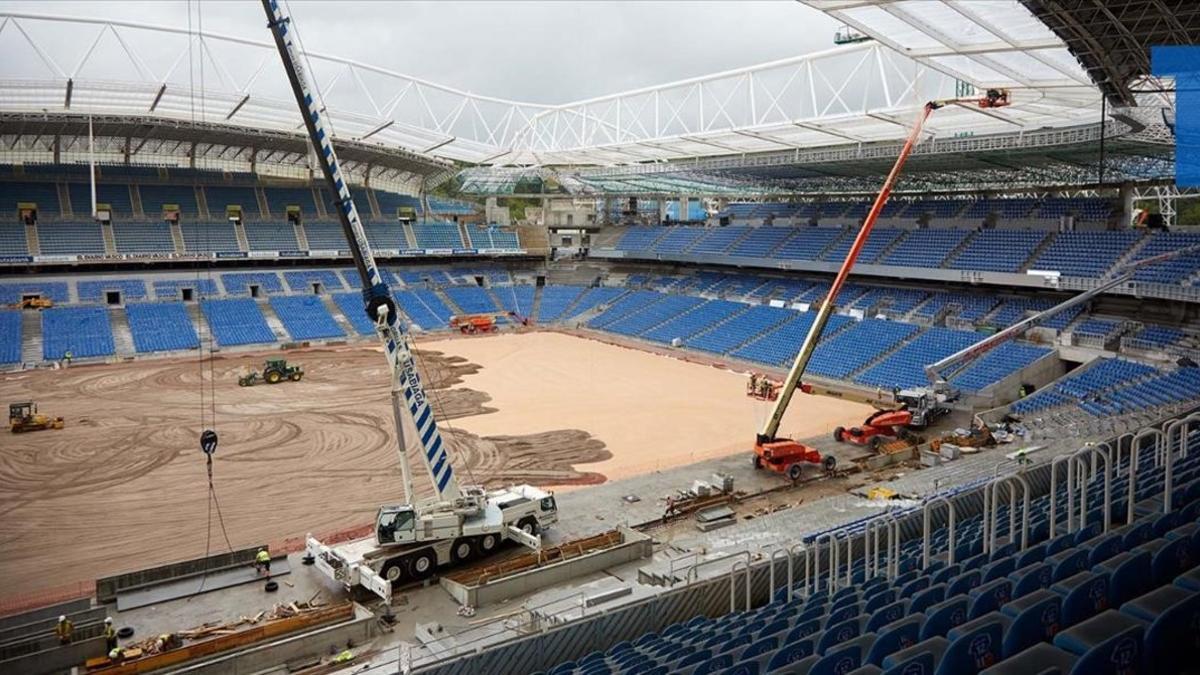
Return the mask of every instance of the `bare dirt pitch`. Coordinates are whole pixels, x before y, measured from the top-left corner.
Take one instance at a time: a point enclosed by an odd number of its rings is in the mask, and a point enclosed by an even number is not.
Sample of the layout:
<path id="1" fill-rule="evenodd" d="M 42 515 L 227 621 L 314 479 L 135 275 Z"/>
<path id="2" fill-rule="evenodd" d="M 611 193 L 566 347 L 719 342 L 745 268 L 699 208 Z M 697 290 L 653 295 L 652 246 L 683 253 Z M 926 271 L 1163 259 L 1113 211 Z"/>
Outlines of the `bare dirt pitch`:
<path id="1" fill-rule="evenodd" d="M 210 513 L 204 455 L 199 451 L 201 374 L 198 360 L 158 360 L 0 376 L 0 402 L 34 399 L 45 414 L 65 416 L 67 429 L 0 437 L 0 579 L 7 581 L 0 597 L 50 588 L 228 548 L 213 510 L 212 540 L 206 543 Z M 557 488 L 592 483 L 746 450 L 766 408 L 744 396 L 745 378 L 729 372 L 554 332 L 421 342 L 420 363 L 463 478 L 495 485 L 524 481 Z M 352 527 L 371 521 L 379 504 L 402 499 L 388 395 L 388 375 L 381 354 L 368 346 L 288 353 L 307 370 L 303 382 L 240 388 L 236 377 L 250 366 L 261 366 L 262 354 L 216 358 L 216 428 L 222 440 L 214 462 L 215 484 L 230 546 L 236 547 Z M 803 437 L 862 420 L 870 408 L 843 401 L 808 396 L 788 417 L 783 430 Z"/>

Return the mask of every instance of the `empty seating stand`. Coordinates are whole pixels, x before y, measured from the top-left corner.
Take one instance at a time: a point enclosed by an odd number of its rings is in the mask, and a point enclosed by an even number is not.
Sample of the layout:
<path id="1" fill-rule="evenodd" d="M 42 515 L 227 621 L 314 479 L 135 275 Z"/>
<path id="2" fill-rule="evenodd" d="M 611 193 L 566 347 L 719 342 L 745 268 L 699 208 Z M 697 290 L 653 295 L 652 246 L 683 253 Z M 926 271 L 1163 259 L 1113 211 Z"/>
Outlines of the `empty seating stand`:
<path id="1" fill-rule="evenodd" d="M 165 222 L 114 222 L 112 226 L 114 241 L 118 253 L 126 254 L 133 253 L 173 253 L 175 249 L 175 243 L 171 231 L 171 226 Z"/>
<path id="2" fill-rule="evenodd" d="M 274 343 L 276 339 L 255 300 L 248 298 L 201 300 L 200 307 L 218 346 L 224 347 L 257 344 Z"/>
<path id="3" fill-rule="evenodd" d="M 1029 494 L 1029 503 L 997 501 L 991 532 L 977 507 L 981 486 L 942 493 L 960 511 L 951 537 L 943 506 L 928 502 L 807 536 L 792 554 L 796 570 L 809 568 L 820 550 L 822 567 L 780 583 L 767 602 L 723 614 L 686 617 L 638 636 L 621 631 L 620 612 L 601 618 L 616 634 L 597 650 L 563 663 L 544 662 L 546 675 L 599 675 L 609 673 L 867 674 L 990 675 L 1193 672 L 1200 645 L 1200 526 L 1200 437 L 1189 434 L 1190 452 L 1174 458 L 1173 507 L 1166 513 L 1164 467 L 1153 464 L 1153 448 L 1143 447 L 1134 489 L 1134 502 L 1146 506 L 1131 511 L 1125 502 L 1115 501 L 1105 518 L 1105 480 L 1098 474 L 1081 485 L 1091 507 L 1084 522 L 1067 523 L 1062 510 L 1068 495 L 1065 479 Z M 869 528 L 895 520 L 899 525 L 895 547 L 845 560 L 833 556 L 830 544 L 864 544 L 870 537 Z M 1130 486 L 1128 454 L 1112 465 L 1111 492 L 1124 498 Z M 728 584 L 709 584 L 714 600 L 725 601 Z M 1051 492 L 1059 508 L 1051 516 Z"/>
<path id="4" fill-rule="evenodd" d="M 345 337 L 345 332 L 332 317 L 321 298 L 313 295 L 306 296 L 287 296 L 271 297 L 270 305 L 291 337 L 296 340 L 330 339 Z"/>
<path id="5" fill-rule="evenodd" d="M 19 311 L 0 310 L 0 364 L 10 364 L 19 363 L 22 358 L 22 345 L 21 338 L 23 317 Z"/>
<path id="6" fill-rule="evenodd" d="M 542 295 L 537 318 L 540 322 L 553 322 L 561 319 L 568 308 L 577 300 L 586 289 L 580 286 L 558 285 L 546 285 L 542 290 Z"/>
<path id="7" fill-rule="evenodd" d="M 130 303 L 124 306 L 135 349 L 139 353 L 195 349 L 199 346 L 198 335 L 184 304 L 180 302 L 159 302 L 155 303 Z"/>
<path id="8" fill-rule="evenodd" d="M 412 223 L 411 228 L 415 238 L 416 247 L 426 249 L 460 249 L 465 247 L 457 224 L 437 222 Z"/>
<path id="9" fill-rule="evenodd" d="M 69 352 L 75 358 L 110 356 L 115 352 L 112 329 L 107 309 L 102 307 L 55 307 L 41 311 L 43 359 L 48 360 L 60 360 Z"/>
<path id="10" fill-rule="evenodd" d="M 40 249 L 42 254 L 67 255 L 89 254 L 94 255 L 105 255 L 106 251 L 101 225 L 95 222 L 53 223 L 49 224 L 39 222 L 37 229 Z"/>
<path id="11" fill-rule="evenodd" d="M 990 229 L 978 232 L 961 252 L 948 264 L 948 268 L 972 271 L 1019 272 L 1035 250 L 1048 236 L 1048 232 L 1032 230 L 1010 230 Z"/>

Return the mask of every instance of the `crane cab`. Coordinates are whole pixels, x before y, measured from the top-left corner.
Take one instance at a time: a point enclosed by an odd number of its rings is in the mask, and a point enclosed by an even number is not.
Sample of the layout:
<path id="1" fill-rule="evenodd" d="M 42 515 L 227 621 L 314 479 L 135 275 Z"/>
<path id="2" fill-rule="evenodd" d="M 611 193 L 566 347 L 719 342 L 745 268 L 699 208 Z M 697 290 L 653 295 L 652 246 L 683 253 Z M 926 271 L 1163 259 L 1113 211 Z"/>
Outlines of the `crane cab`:
<path id="1" fill-rule="evenodd" d="M 384 506 L 378 510 L 376 524 L 376 535 L 377 543 L 381 545 L 409 543 L 416 541 L 416 531 L 415 527 L 416 517 L 414 509 L 408 505 Z"/>

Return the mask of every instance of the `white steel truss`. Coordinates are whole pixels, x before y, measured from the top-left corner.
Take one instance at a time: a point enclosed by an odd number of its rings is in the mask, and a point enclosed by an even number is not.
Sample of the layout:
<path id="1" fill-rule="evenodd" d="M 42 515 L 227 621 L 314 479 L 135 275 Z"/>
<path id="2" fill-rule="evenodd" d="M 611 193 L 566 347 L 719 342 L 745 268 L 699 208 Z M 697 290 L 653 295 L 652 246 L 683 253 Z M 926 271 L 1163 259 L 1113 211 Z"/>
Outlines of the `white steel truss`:
<path id="1" fill-rule="evenodd" d="M 969 104 L 948 107 L 931 120 L 926 132 L 929 137 L 959 137 L 1077 125 L 1099 120 L 1099 94 L 1062 43 L 1016 0 L 913 0 L 902 2 L 810 0 L 806 3 L 834 16 L 875 39 L 810 54 L 561 105 L 533 104 L 471 93 L 375 66 L 314 51 L 306 55 L 340 137 L 471 163 L 498 165 L 609 166 L 782 151 L 901 139 L 925 100 L 954 96 L 963 86 L 1012 88 L 1014 105 L 986 111 Z M 0 109 L 7 111 L 149 115 L 175 122 L 193 120 L 300 133 L 301 123 L 287 96 L 286 82 L 272 45 L 267 40 L 100 19 L 0 12 Z M 88 38 L 67 50 L 60 33 L 67 26 Z M 23 58 L 6 58 L 5 49 L 23 51 Z M 89 45 L 79 58 L 79 44 Z"/>

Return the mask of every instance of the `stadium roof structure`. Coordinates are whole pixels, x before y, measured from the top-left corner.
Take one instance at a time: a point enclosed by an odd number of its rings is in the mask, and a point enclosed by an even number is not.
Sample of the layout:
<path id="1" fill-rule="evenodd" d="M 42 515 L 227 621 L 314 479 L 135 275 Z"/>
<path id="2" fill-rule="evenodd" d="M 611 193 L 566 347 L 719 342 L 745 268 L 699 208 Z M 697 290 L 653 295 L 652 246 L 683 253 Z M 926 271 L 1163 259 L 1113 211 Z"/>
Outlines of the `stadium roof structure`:
<path id="1" fill-rule="evenodd" d="M 557 167 L 568 192 L 625 191 L 634 175 L 689 172 L 698 192 L 742 191 L 751 183 L 763 191 L 792 190 L 815 174 L 812 168 L 783 168 L 785 164 L 816 165 L 827 159 L 867 160 L 903 139 L 922 104 L 929 99 L 978 96 L 991 87 L 1011 90 L 1013 105 L 985 110 L 967 100 L 946 107 L 926 124 L 926 139 L 974 141 L 982 153 L 989 145 L 1025 144 L 1028 137 L 1099 135 L 1103 82 L 1097 87 L 1089 58 L 1065 32 L 1053 28 L 1057 20 L 1091 36 L 1118 29 L 1118 22 L 1069 23 L 1089 5 L 1110 2 L 1031 0 L 803 0 L 861 32 L 866 39 L 791 58 L 558 105 L 534 104 L 474 93 L 323 52 L 310 40 L 305 56 L 342 145 L 350 145 L 378 165 L 388 153 L 403 158 L 394 170 L 436 175 L 452 163 L 521 169 L 516 173 L 487 168 L 464 175 L 468 184 L 503 183 L 540 167 Z M 284 150 L 302 146 L 301 125 L 274 48 L 265 35 L 249 37 L 95 18 L 0 12 L 0 121 L 20 119 L 27 134 L 46 134 L 35 121 L 98 115 L 127 132 L 161 126 L 180 136 L 188 129 L 244 141 L 225 145 Z M 1113 84 L 1144 76 L 1143 64 L 1132 64 L 1108 77 Z M 1169 0 L 1120 0 L 1121 5 L 1141 4 L 1145 12 L 1169 12 Z M 67 26 L 83 40 L 59 39 Z M 1145 28 L 1145 40 L 1155 40 L 1155 29 Z M 815 175 L 837 175 L 828 167 Z"/>

